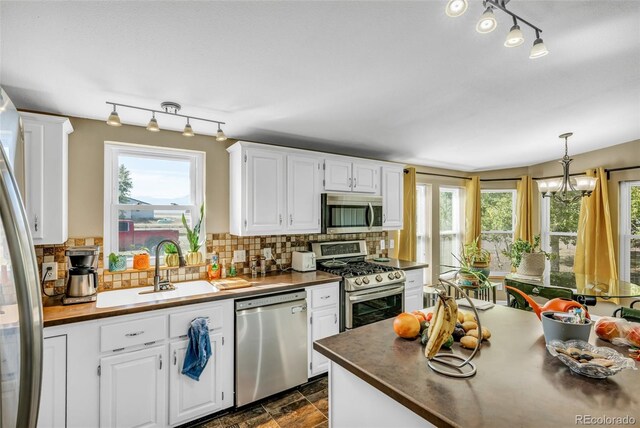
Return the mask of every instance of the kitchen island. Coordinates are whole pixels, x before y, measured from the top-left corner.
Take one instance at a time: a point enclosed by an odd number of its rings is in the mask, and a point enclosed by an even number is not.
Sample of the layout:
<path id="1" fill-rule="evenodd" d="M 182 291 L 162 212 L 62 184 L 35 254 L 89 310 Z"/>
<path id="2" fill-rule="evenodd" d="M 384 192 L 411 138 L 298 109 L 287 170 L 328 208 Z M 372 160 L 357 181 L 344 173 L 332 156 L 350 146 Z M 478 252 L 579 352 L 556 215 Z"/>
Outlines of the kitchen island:
<path id="1" fill-rule="evenodd" d="M 468 379 L 456 379 L 435 373 L 427 365 L 423 347 L 419 342 L 397 338 L 392 327 L 393 320 L 382 321 L 315 342 L 314 349 L 329 358 L 330 418 L 333 427 L 434 426 L 443 427 L 514 427 L 575 426 L 579 418 L 625 418 L 640 424 L 640 371 L 626 370 L 606 380 L 591 379 L 574 374 L 560 361 L 546 352 L 541 323 L 533 313 L 498 306 L 480 313 L 482 323 L 492 331 L 491 342 L 485 342 L 474 360 L 478 374 Z M 613 346 L 598 339 L 593 332 L 590 341 L 598 346 Z M 468 351 L 455 344 L 452 352 L 468 355 Z M 625 347 L 613 347 L 623 353 L 627 352 Z"/>

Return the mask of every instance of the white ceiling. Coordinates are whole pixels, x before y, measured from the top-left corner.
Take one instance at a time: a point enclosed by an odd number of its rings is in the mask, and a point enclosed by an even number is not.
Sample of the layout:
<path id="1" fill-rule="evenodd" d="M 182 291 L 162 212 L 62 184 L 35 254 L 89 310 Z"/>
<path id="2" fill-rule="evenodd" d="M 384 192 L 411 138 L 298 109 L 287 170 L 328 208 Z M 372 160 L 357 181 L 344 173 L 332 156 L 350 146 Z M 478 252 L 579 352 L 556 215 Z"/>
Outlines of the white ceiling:
<path id="1" fill-rule="evenodd" d="M 230 137 L 470 171 L 528 165 L 560 158 L 563 150 L 558 134 L 572 130 L 571 155 L 640 138 L 640 1 L 511 1 L 507 7 L 543 29 L 543 37 L 551 54 L 538 60 L 527 59 L 534 34 L 523 26 L 526 43 L 510 50 L 502 45 L 511 23 L 502 12 L 497 12 L 499 28 L 486 36 L 475 32 L 475 22 L 482 11 L 481 1 L 472 0 L 466 15 L 452 20 L 443 13 L 446 1 L 245 2 L 0 2 L 0 81 L 19 107 L 105 120 L 109 112 L 106 100 L 155 108 L 165 99 L 182 103 L 182 113 L 227 121 L 225 131 Z M 122 109 L 120 115 L 124 123 L 146 124 L 148 115 Z M 161 127 L 180 130 L 184 122 L 158 117 Z M 215 129 L 193 121 L 194 132 L 214 134 Z"/>

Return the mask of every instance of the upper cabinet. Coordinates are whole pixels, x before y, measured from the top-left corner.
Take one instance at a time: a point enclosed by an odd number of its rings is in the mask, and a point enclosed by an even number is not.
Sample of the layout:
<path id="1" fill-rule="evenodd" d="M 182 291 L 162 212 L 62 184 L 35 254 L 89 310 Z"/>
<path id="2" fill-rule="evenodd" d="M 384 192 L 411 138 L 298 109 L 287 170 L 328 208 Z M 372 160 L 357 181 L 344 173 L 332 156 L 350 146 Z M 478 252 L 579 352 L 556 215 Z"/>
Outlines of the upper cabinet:
<path id="1" fill-rule="evenodd" d="M 53 116 L 21 112 L 24 130 L 24 159 L 25 191 L 23 197 L 34 244 L 38 245 L 47 244 L 63 244 L 68 238 L 68 136 L 73 130 L 69 120 L 63 117 Z"/>
<path id="2" fill-rule="evenodd" d="M 383 209 L 388 220 L 382 224 L 387 231 L 402 228 L 402 167 L 394 164 L 300 150 L 240 141 L 228 148 L 230 159 L 230 234 L 242 236 L 321 233 L 321 192 L 339 192 L 383 194 L 383 202 L 394 205 Z"/>
<path id="3" fill-rule="evenodd" d="M 328 192 L 349 192 L 370 193 L 375 194 L 380 192 L 379 187 L 379 165 L 362 161 L 353 161 L 349 158 L 331 158 L 324 161 L 324 190 Z"/>
<path id="4" fill-rule="evenodd" d="M 402 229 L 403 225 L 403 194 L 404 170 L 402 167 L 390 166 L 382 166 L 382 186 L 383 208 L 383 228 L 387 230 L 395 230 Z"/>

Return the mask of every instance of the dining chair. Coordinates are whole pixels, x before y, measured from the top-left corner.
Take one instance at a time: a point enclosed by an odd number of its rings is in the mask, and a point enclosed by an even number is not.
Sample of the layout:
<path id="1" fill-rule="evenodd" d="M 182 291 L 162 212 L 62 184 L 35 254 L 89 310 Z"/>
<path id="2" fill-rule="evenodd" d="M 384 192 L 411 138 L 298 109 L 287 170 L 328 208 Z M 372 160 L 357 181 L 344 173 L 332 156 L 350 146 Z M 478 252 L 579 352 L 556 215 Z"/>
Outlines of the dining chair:
<path id="1" fill-rule="evenodd" d="M 621 307 L 617 309 L 613 312 L 613 317 L 617 317 L 620 313 L 620 317 L 633 322 L 640 322 L 640 309 L 633 309 L 634 304 L 638 303 L 640 300 L 635 300 L 630 304 L 629 308 L 625 307 Z"/>

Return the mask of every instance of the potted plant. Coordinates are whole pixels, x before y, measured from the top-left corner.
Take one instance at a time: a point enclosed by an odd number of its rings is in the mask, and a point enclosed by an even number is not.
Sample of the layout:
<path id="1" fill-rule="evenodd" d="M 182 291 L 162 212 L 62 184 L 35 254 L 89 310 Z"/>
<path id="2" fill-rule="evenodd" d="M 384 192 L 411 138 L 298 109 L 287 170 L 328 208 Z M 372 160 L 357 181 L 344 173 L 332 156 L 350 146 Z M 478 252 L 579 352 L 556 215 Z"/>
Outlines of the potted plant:
<path id="1" fill-rule="evenodd" d="M 111 252 L 108 257 L 109 265 L 109 271 L 114 272 L 122 271 L 126 270 L 126 265 L 127 259 L 126 255 L 122 254 L 118 254 Z"/>
<path id="2" fill-rule="evenodd" d="M 165 243 L 164 248 L 165 258 L 165 262 L 166 266 L 171 267 L 179 267 L 179 260 L 178 249 L 174 244 L 170 243 Z"/>
<path id="3" fill-rule="evenodd" d="M 189 245 L 189 251 L 186 255 L 186 261 L 188 265 L 194 265 L 203 263 L 203 256 L 199 251 L 202 245 L 202 241 L 200 239 L 200 235 L 201 227 L 204 216 L 204 204 L 202 204 L 200 208 L 200 217 L 191 230 L 188 225 L 184 213 L 182 216 L 182 221 L 187 233 L 187 238 Z"/>
<path id="4" fill-rule="evenodd" d="M 150 268 L 150 259 L 149 250 L 145 247 L 141 247 L 133 256 L 133 268 L 139 270 L 145 270 Z"/>
<path id="5" fill-rule="evenodd" d="M 510 258 L 511 264 L 516 270 L 517 274 L 536 277 L 542 276 L 545 268 L 545 259 L 550 260 L 552 255 L 544 251 L 540 248 L 540 236 L 536 235 L 533 243 L 520 239 L 515 240 L 503 254 Z"/>
<path id="6" fill-rule="evenodd" d="M 460 269 L 458 273 L 461 280 L 462 285 L 469 286 L 479 286 L 488 280 L 490 273 L 489 267 L 491 259 L 490 251 L 480 248 L 479 241 L 480 237 L 477 237 L 473 242 L 464 245 L 461 251 L 460 256 L 456 258 L 460 264 Z"/>

